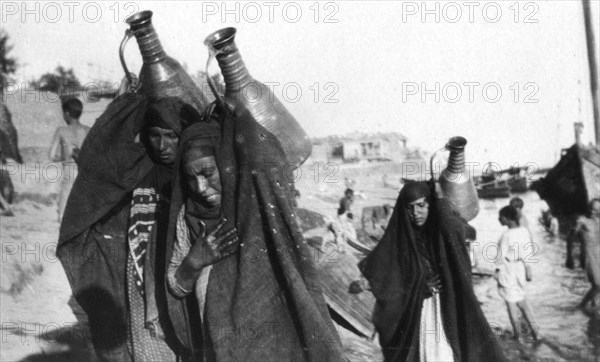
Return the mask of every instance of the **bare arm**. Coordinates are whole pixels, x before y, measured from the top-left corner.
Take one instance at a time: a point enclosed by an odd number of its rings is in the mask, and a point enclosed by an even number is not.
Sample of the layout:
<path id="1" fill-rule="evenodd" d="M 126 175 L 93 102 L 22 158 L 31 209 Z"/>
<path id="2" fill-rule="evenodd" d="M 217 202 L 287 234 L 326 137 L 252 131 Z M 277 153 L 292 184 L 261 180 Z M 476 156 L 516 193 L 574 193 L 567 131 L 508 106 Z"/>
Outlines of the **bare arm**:
<path id="1" fill-rule="evenodd" d="M 497 269 L 506 262 L 504 260 L 509 258 L 509 249 L 508 242 L 504 239 L 506 239 L 507 235 L 506 236 L 507 231 L 505 231 L 500 238 L 498 242 L 498 249 L 497 247 L 498 253 L 496 259 L 495 265 Z"/>
<path id="2" fill-rule="evenodd" d="M 63 155 L 58 154 L 60 150 L 60 145 L 62 136 L 61 132 L 61 128 L 57 129 L 53 137 L 53 139 L 48 153 L 48 157 L 52 162 L 56 162 L 61 161 L 60 157 Z"/>

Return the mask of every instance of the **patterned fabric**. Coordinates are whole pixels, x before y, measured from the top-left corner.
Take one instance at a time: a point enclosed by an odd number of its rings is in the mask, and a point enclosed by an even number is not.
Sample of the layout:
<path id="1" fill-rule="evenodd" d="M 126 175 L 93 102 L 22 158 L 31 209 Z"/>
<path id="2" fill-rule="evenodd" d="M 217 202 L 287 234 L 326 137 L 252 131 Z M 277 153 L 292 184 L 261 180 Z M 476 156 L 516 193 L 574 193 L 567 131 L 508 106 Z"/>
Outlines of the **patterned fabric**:
<path id="1" fill-rule="evenodd" d="M 176 355 L 169 347 L 165 341 L 161 330 L 152 330 L 145 327 L 145 309 L 144 296 L 139 290 L 139 286 L 137 283 L 137 270 L 130 253 L 127 264 L 127 290 L 128 300 L 130 335 L 128 341 L 128 348 L 134 362 L 143 361 L 159 361 L 163 362 L 176 361 Z"/>
<path id="2" fill-rule="evenodd" d="M 128 231 L 128 235 L 130 255 L 134 262 L 136 286 L 143 296 L 144 290 L 143 286 L 144 264 L 148 240 L 156 219 L 156 215 L 157 205 L 160 200 L 160 194 L 157 194 L 155 188 L 137 188 L 133 190 L 132 204 L 130 214 L 130 225 Z"/>
<path id="3" fill-rule="evenodd" d="M 176 228 L 177 236 L 176 244 L 174 246 L 173 255 L 169 263 L 167 275 L 169 287 L 173 293 L 179 297 L 183 297 L 192 292 L 187 290 L 186 290 L 178 284 L 176 277 L 176 272 L 178 268 L 191 249 L 191 245 L 189 231 L 184 217 L 185 215 L 185 205 L 183 205 L 178 215 Z M 196 282 L 195 292 L 201 314 L 201 319 L 203 316 L 206 297 L 206 291 L 212 265 L 202 270 Z"/>

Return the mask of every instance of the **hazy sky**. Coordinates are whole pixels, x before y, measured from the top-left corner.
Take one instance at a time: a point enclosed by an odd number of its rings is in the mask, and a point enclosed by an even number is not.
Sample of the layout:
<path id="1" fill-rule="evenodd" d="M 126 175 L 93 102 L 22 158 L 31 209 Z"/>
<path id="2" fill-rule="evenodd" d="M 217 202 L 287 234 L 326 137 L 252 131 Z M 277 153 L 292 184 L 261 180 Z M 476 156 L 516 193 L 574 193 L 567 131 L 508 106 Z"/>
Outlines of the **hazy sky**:
<path id="1" fill-rule="evenodd" d="M 249 71 L 257 79 L 272 84 L 276 94 L 311 135 L 318 136 L 356 131 L 397 131 L 409 137 L 409 145 L 432 151 L 442 146 L 450 136 L 461 135 L 468 139 L 467 158 L 476 162 L 496 161 L 503 167 L 530 162 L 549 167 L 557 160 L 559 149 L 574 143 L 573 122 L 584 122 L 584 142 L 594 140 L 587 58 L 581 1 L 554 1 L 351 1 L 161 2 L 2 2 L 1 27 L 7 31 L 14 46 L 13 54 L 21 64 L 17 77 L 20 81 L 32 79 L 61 65 L 74 68 L 78 77 L 85 82 L 101 79 L 118 82 L 123 75 L 118 56 L 119 45 L 127 26 L 123 20 L 134 11 L 150 10 L 154 12 L 153 23 L 167 53 L 195 72 L 204 68 L 208 53 L 202 41 L 208 34 L 223 27 L 233 26 L 238 29 L 236 40 Z M 125 56 L 131 69 L 139 69 L 142 61 L 136 43 L 131 40 Z M 598 38 L 599 0 L 592 0 L 597 44 Z"/>

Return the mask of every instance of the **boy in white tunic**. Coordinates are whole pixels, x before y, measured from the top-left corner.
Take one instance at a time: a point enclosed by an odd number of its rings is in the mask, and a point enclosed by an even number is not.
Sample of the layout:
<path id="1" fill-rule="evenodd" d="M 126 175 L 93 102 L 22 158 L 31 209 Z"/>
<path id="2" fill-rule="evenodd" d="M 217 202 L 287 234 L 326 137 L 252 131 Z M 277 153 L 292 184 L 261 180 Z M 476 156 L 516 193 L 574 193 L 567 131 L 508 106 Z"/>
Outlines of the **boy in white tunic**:
<path id="1" fill-rule="evenodd" d="M 498 290 L 500 295 L 506 302 L 508 312 L 514 332 L 514 340 L 520 340 L 519 310 L 521 311 L 531 329 L 534 340 L 538 340 L 539 336 L 531 307 L 526 298 L 524 289 L 526 282 L 532 280 L 531 266 L 526 263 L 527 255 L 532 253 L 526 251 L 532 248 L 532 242 L 529 231 L 524 227 L 519 225 L 519 215 L 518 210 L 511 206 L 506 206 L 499 211 L 499 222 L 504 226 L 509 228 L 503 232 L 498 243 L 498 254 L 496 258 L 496 278 L 498 282 Z"/>

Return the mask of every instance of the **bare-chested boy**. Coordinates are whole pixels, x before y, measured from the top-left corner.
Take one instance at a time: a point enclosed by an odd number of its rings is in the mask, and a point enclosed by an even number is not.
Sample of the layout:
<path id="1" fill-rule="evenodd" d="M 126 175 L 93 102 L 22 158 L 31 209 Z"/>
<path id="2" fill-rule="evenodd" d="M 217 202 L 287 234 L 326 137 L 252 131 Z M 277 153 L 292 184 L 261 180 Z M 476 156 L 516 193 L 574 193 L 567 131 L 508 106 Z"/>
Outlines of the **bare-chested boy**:
<path id="1" fill-rule="evenodd" d="M 577 220 L 576 224 L 572 232 L 574 235 L 579 236 L 585 256 L 585 269 L 588 279 L 591 284 L 591 288 L 585 295 L 579 305 L 580 307 L 585 309 L 590 302 L 596 311 L 600 310 L 599 300 L 600 292 L 600 199 L 596 198 L 589 202 L 589 216 L 580 216 Z"/>
<path id="2" fill-rule="evenodd" d="M 63 118 L 68 125 L 65 127 L 59 127 L 55 132 L 49 152 L 49 159 L 54 162 L 62 162 L 62 173 L 58 204 L 58 219 L 61 220 L 66 204 L 68 196 L 70 192 L 77 173 L 77 166 L 76 161 L 82 144 L 89 131 L 89 127 L 80 124 L 79 119 L 83 110 L 83 106 L 81 101 L 77 99 L 69 99 L 62 104 Z"/>

